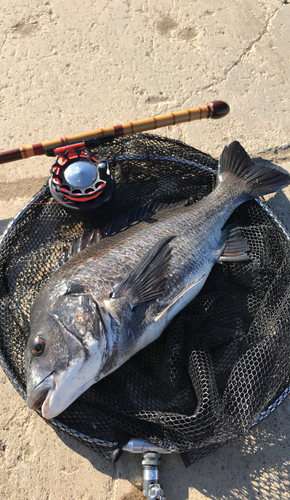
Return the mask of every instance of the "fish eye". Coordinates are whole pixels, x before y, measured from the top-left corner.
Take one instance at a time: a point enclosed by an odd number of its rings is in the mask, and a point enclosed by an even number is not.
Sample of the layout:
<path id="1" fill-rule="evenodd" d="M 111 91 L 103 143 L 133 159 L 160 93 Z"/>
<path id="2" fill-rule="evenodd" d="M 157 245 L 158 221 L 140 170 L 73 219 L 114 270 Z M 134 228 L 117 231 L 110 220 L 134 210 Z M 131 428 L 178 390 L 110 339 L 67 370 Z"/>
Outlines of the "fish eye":
<path id="1" fill-rule="evenodd" d="M 34 356 L 39 356 L 42 354 L 43 354 L 45 346 L 45 341 L 43 337 L 38 336 L 34 338 L 32 343 L 31 346 L 31 351 Z"/>
<path id="2" fill-rule="evenodd" d="M 85 287 L 82 285 L 78 283 L 71 283 L 66 291 L 64 295 L 75 294 L 82 294 L 86 292 Z"/>

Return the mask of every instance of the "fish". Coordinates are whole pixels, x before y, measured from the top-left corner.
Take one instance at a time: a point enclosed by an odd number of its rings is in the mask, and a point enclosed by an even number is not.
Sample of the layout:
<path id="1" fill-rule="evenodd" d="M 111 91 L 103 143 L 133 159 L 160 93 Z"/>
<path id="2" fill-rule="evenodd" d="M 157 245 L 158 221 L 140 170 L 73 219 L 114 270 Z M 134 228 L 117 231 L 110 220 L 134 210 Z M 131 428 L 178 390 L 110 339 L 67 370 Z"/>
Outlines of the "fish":
<path id="1" fill-rule="evenodd" d="M 247 262 L 250 258 L 250 248 L 239 227 L 228 222 L 229 217 L 238 206 L 248 200 L 280 190 L 289 185 L 290 175 L 274 168 L 256 164 L 237 140 L 224 147 L 219 160 L 216 185 L 210 194 L 192 205 L 178 206 L 156 211 L 152 214 L 147 213 L 135 223 L 96 242 L 89 243 L 82 249 L 82 242 L 61 261 L 59 267 L 41 288 L 31 306 L 30 317 L 30 331 L 25 354 L 27 389 L 27 404 L 30 409 L 39 410 L 45 419 L 54 418 L 64 411 L 88 388 L 116 370 L 138 352 L 157 339 L 178 313 L 195 298 L 202 288 L 215 264 L 219 262 Z"/>

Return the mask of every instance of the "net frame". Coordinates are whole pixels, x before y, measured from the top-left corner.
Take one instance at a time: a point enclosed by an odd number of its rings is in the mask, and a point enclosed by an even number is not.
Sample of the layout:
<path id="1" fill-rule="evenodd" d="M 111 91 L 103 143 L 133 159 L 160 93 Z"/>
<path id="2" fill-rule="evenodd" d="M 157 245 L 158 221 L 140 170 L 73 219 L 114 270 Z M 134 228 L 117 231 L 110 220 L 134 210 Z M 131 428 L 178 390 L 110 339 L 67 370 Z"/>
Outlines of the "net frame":
<path id="1" fill-rule="evenodd" d="M 111 455 L 111 451 L 118 449 L 123 444 L 118 441 L 111 441 L 99 439 L 80 432 L 70 427 L 57 419 L 51 419 L 48 423 L 54 428 L 65 432 L 83 443 L 100 452 L 100 447 L 104 447 L 105 451 L 103 455 L 107 458 Z M 171 162 L 187 165 L 215 175 L 217 171 L 210 166 L 184 158 L 179 158 L 173 156 L 158 154 L 147 154 L 117 156 L 113 161 L 118 163 L 134 161 L 147 161 L 156 163 L 163 162 Z M 27 212 L 33 204 L 37 204 L 48 192 L 48 187 L 44 186 L 26 205 L 19 213 L 9 225 L 3 235 L 0 244 L 0 254 L 7 239 L 18 225 Z M 255 420 L 247 425 L 242 427 L 227 437 L 230 440 L 246 432 L 263 420 L 273 411 L 277 408 L 290 392 L 290 384 Z M 257 203 L 266 214 L 273 220 L 275 224 L 282 232 L 287 240 L 290 241 L 290 235 L 288 231 L 271 208 L 263 200 L 257 200 L 253 203 Z M 0 350 L 0 363 L 4 371 L 15 388 L 22 397 L 26 400 L 26 393 L 17 381 L 11 369 L 5 360 Z M 178 451 L 171 441 L 166 444 L 163 440 L 162 445 L 173 451 Z M 185 463 L 192 462 L 192 459 L 185 459 Z M 149 137 L 146 133 L 141 135 Z M 130 145 L 130 140 L 126 142 Z M 178 145 L 179 141 L 174 141 Z M 221 442 L 216 445 L 220 446 Z"/>

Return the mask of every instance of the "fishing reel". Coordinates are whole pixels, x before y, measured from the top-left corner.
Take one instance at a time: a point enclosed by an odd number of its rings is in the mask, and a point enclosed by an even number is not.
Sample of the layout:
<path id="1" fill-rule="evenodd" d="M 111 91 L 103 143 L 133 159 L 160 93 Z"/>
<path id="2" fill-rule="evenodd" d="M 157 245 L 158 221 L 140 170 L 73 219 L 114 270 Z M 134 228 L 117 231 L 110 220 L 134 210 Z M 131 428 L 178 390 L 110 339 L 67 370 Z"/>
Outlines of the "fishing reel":
<path id="1" fill-rule="evenodd" d="M 58 155 L 56 161 L 50 170 L 51 176 L 49 183 L 50 192 L 55 200 L 66 208 L 77 211 L 90 211 L 103 205 L 110 199 L 114 188 L 114 179 L 109 167 L 109 163 L 95 151 L 90 149 L 86 145 L 78 144 L 59 148 L 53 151 L 54 155 Z"/>

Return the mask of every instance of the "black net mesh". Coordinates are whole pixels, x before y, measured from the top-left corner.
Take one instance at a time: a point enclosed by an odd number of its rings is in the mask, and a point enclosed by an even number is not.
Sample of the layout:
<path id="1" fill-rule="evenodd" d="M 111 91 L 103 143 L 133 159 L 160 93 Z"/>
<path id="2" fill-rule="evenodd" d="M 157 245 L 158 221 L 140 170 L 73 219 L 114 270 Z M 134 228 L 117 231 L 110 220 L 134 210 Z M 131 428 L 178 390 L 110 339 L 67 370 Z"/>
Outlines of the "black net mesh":
<path id="1" fill-rule="evenodd" d="M 163 447 L 173 446 L 181 455 L 187 466 L 230 439 L 247 430 L 252 424 L 266 416 L 288 393 L 290 366 L 290 342 L 288 338 L 290 297 L 289 279 L 290 275 L 289 242 L 288 235 L 273 214 L 255 200 L 241 205 L 230 218 L 242 228 L 250 247 L 252 260 L 248 263 L 222 264 L 216 265 L 201 292 L 175 319 L 158 340 L 136 355 L 114 373 L 94 385 L 50 424 L 67 432 L 108 459 L 113 450 L 123 445 L 132 437 L 142 438 Z M 62 244 L 67 246 L 81 235 L 82 231 L 105 226 L 121 214 L 150 201 L 169 202 L 184 200 L 194 203 L 210 192 L 214 185 L 217 162 L 209 156 L 180 142 L 146 134 L 121 138 L 99 148 L 100 154 L 109 160 L 116 182 L 116 187 L 112 198 L 107 205 L 90 214 L 68 212 L 53 200 L 46 185 L 42 190 L 14 221 L 2 240 L 0 251 L 0 361 L 10 379 L 21 394 L 25 397 L 25 376 L 24 353 L 29 332 L 29 315 L 30 305 L 42 285 L 54 271 L 56 260 L 60 257 Z"/>

